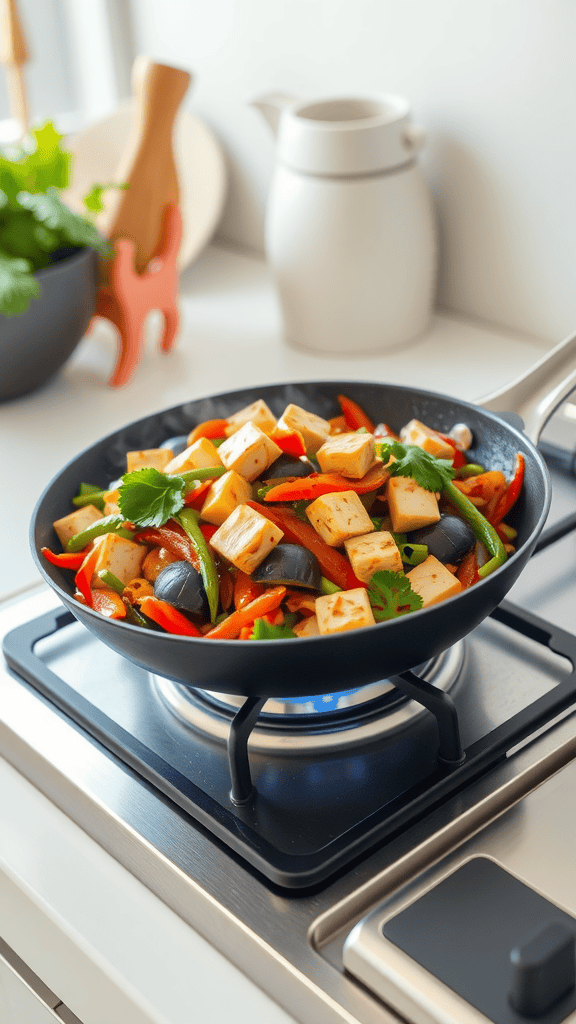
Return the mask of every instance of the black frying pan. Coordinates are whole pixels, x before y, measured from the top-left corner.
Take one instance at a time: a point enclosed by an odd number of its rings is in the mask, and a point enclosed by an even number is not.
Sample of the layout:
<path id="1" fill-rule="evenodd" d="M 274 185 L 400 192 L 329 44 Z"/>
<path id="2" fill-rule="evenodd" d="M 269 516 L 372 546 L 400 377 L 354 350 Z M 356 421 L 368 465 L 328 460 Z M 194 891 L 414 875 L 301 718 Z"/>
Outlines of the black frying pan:
<path id="1" fill-rule="evenodd" d="M 32 516 L 31 543 L 39 570 L 63 602 L 84 625 L 110 647 L 147 670 L 185 684 L 237 695 L 283 697 L 332 692 L 386 678 L 423 664 L 469 633 L 501 602 L 518 577 L 531 554 L 545 522 L 551 498 L 548 473 L 542 457 L 525 435 L 494 414 L 471 404 L 440 395 L 384 384 L 335 381 L 259 386 L 194 401 L 139 420 L 106 437 L 71 461 L 44 491 Z M 261 397 L 278 417 L 290 401 L 327 419 L 340 413 L 336 395 L 343 393 L 359 403 L 376 424 L 383 420 L 396 430 L 414 417 L 445 433 L 460 421 L 468 424 L 474 436 L 470 459 L 511 476 L 517 451 L 526 455 L 524 492 L 509 521 L 518 529 L 517 551 L 503 566 L 473 587 L 438 605 L 371 627 L 328 636 L 258 642 L 212 640 L 165 635 L 106 618 L 76 602 L 72 596 L 71 575 L 46 562 L 38 552 L 43 545 L 59 550 L 52 522 L 70 512 L 80 481 L 105 486 L 125 472 L 125 452 L 156 447 L 170 437 L 188 433 L 195 424 L 207 419 L 226 416 Z"/>

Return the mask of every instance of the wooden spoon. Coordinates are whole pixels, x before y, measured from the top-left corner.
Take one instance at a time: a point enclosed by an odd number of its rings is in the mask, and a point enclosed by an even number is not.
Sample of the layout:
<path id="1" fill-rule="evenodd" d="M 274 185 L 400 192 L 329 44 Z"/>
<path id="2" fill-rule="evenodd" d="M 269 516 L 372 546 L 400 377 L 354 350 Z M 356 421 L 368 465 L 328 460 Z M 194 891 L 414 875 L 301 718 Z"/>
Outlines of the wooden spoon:
<path id="1" fill-rule="evenodd" d="M 19 18 L 15 0 L 2 0 L 1 21 L 1 35 L 2 41 L 0 53 L 0 61 L 5 65 L 12 116 L 19 123 L 22 137 L 28 132 L 29 124 L 28 104 L 22 67 L 28 60 L 29 56 L 23 31 Z"/>
<path id="2" fill-rule="evenodd" d="M 145 271 L 159 244 L 167 204 L 179 204 L 179 191 L 172 139 L 176 114 L 191 81 L 191 75 L 186 71 L 155 63 L 142 55 L 134 62 L 132 80 L 136 103 L 132 132 L 115 176 L 116 182 L 128 184 L 128 188 L 118 193 L 116 201 L 110 212 L 107 226 L 101 225 L 103 231 L 113 242 L 119 239 L 128 239 L 135 244 L 135 264 L 138 274 Z"/>

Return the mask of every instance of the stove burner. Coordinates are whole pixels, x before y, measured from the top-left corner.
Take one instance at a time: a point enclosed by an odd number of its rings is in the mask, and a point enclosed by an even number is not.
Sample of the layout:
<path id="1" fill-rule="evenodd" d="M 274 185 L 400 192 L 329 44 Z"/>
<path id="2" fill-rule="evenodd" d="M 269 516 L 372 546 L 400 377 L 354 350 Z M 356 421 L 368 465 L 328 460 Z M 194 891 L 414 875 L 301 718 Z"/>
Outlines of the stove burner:
<path id="1" fill-rule="evenodd" d="M 425 713 L 425 708 L 413 700 L 409 700 L 387 679 L 363 687 L 318 696 L 276 699 L 269 699 L 262 709 L 248 741 L 249 749 L 255 752 L 270 753 L 280 749 L 285 754 L 329 750 L 334 751 L 367 743 L 406 729 Z M 178 719 L 187 726 L 223 743 L 228 741 L 231 721 L 245 701 L 244 697 L 190 688 L 158 676 L 153 676 L 154 685 L 160 698 Z M 415 669 L 416 674 L 443 692 L 451 692 L 459 680 L 464 659 L 465 641 L 461 641 L 426 664 Z"/>

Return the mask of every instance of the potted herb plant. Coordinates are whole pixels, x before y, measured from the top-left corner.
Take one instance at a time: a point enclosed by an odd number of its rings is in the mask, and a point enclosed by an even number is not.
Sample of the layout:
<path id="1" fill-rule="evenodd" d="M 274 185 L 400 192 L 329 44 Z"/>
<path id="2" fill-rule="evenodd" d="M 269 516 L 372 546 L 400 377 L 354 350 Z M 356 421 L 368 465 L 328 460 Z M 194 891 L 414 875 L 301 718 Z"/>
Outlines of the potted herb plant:
<path id="1" fill-rule="evenodd" d="M 62 145 L 62 137 L 50 121 L 33 130 L 22 145 L 0 154 L 0 401 L 13 398 L 36 389 L 54 375 L 68 359 L 85 332 L 94 310 L 98 283 L 98 255 L 108 259 L 113 253 L 110 243 L 99 234 L 90 215 L 99 210 L 103 186 L 96 185 L 85 199 L 86 216 L 73 211 L 62 201 L 62 194 L 69 184 L 71 156 Z"/>

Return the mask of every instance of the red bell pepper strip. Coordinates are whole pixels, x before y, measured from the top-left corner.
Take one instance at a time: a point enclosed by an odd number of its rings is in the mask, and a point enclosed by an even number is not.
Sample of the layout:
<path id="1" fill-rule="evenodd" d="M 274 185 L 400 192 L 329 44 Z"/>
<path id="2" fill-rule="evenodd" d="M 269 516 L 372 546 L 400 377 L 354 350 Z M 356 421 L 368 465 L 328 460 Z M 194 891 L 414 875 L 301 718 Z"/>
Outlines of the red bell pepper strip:
<path id="1" fill-rule="evenodd" d="M 215 533 L 219 529 L 216 525 L 208 523 L 200 523 L 200 530 L 206 541 L 209 542 Z"/>
<path id="2" fill-rule="evenodd" d="M 225 430 L 228 425 L 228 420 L 219 418 L 221 419 L 213 419 L 205 421 L 197 425 L 189 434 L 187 440 L 188 446 L 203 438 L 213 439 L 225 436 Z"/>
<path id="3" fill-rule="evenodd" d="M 328 473 L 324 474 L 314 473 L 306 477 L 288 480 L 272 487 L 265 495 L 265 502 L 305 500 L 312 500 L 324 494 L 345 491 L 354 491 L 359 494 L 368 493 L 378 489 L 387 481 L 389 474 L 385 467 L 380 464 L 371 468 L 361 480 L 350 479 L 335 473 Z"/>
<path id="4" fill-rule="evenodd" d="M 55 553 L 46 547 L 42 547 L 41 552 L 50 563 L 59 567 L 77 571 L 81 566 L 87 553 L 86 550 L 76 553 Z"/>
<path id="5" fill-rule="evenodd" d="M 236 574 L 234 585 L 234 602 L 235 610 L 239 611 L 244 607 L 263 593 L 265 589 L 264 585 L 256 582 L 247 574 L 239 570 Z"/>
<path id="6" fill-rule="evenodd" d="M 201 481 L 196 488 L 189 491 L 185 494 L 184 501 L 184 507 L 190 507 L 199 511 L 202 507 L 206 498 L 207 492 L 213 483 L 213 479 L 206 479 L 208 480 Z"/>
<path id="7" fill-rule="evenodd" d="M 165 526 L 159 528 L 147 527 L 135 534 L 134 538 L 136 542 L 165 548 L 179 559 L 187 561 L 199 572 L 199 560 L 189 538 L 183 528 L 171 518 Z"/>
<path id="8" fill-rule="evenodd" d="M 480 580 L 479 571 L 478 573 L 479 566 L 475 548 L 472 548 L 464 557 L 457 570 L 456 575 L 464 590 Z"/>
<path id="9" fill-rule="evenodd" d="M 114 619 L 121 619 L 125 618 L 127 613 L 125 604 L 120 596 L 112 590 L 93 589 L 91 593 L 92 603 L 94 610 L 107 617 Z"/>
<path id="10" fill-rule="evenodd" d="M 457 445 L 453 438 L 450 437 L 439 432 L 437 432 L 439 437 L 453 448 L 454 452 L 452 463 L 454 469 L 459 469 L 468 462 L 463 451 Z"/>
<path id="11" fill-rule="evenodd" d="M 75 585 L 84 598 L 86 604 L 90 607 L 92 607 L 91 583 L 95 568 L 99 555 L 99 546 L 95 545 L 92 549 L 85 557 L 75 576 Z"/>
<path id="12" fill-rule="evenodd" d="M 500 499 L 492 515 L 491 520 L 492 524 L 496 526 L 504 519 L 515 503 L 519 495 L 523 485 L 525 470 L 525 459 L 523 453 L 517 453 L 515 463 L 514 474 L 504 494 Z"/>
<path id="13" fill-rule="evenodd" d="M 296 457 L 298 457 L 306 455 L 306 448 L 302 434 L 296 430 L 291 431 L 275 428 L 269 436 L 272 441 L 281 449 L 283 453 Z"/>
<path id="14" fill-rule="evenodd" d="M 228 568 L 219 557 L 215 559 L 219 577 L 220 585 L 220 603 L 223 610 L 227 611 L 232 604 L 234 593 L 234 583 L 232 575 Z"/>
<path id="15" fill-rule="evenodd" d="M 373 434 L 375 429 L 374 424 L 358 404 L 349 398 L 343 395 L 338 395 L 338 401 L 347 425 L 352 432 L 364 427 L 367 432 Z"/>
<path id="16" fill-rule="evenodd" d="M 272 611 L 279 607 L 286 593 L 286 588 L 279 585 L 268 589 L 262 594 L 239 610 L 234 612 L 204 635 L 211 639 L 235 639 L 239 637 L 242 628 L 268 612 Z"/>
<path id="17" fill-rule="evenodd" d="M 357 579 L 347 558 L 334 548 L 326 544 L 318 534 L 311 524 L 301 521 L 291 509 L 264 506 L 256 502 L 248 501 L 247 505 L 257 511 L 284 531 L 284 541 L 302 545 L 311 551 L 317 558 L 324 576 L 343 590 L 355 589 L 359 587 L 367 588 L 367 584 Z"/>
<path id="18" fill-rule="evenodd" d="M 171 634 L 187 636 L 198 637 L 202 635 L 199 629 L 181 612 L 168 603 L 152 596 L 144 596 L 138 600 L 138 604 L 145 615 Z"/>

